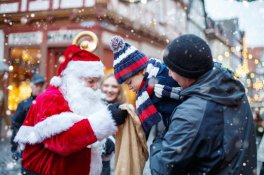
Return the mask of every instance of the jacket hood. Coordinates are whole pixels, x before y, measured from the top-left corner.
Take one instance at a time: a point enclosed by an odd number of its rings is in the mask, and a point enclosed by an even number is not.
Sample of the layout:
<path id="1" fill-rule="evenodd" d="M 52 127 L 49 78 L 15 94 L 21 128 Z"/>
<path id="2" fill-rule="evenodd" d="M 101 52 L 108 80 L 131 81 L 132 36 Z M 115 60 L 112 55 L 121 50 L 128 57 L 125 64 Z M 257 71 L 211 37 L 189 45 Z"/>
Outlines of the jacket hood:
<path id="1" fill-rule="evenodd" d="M 201 98 L 204 99 L 225 105 L 230 106 L 235 106 L 240 104 L 242 99 L 245 94 L 245 91 L 244 87 L 239 80 L 235 79 L 233 74 L 231 71 L 226 68 L 222 67 L 221 63 L 214 63 L 214 65 L 213 69 L 209 71 L 200 77 L 199 78 L 194 84 L 187 88 L 182 90 L 179 95 L 185 97 L 192 96 L 196 96 Z"/>

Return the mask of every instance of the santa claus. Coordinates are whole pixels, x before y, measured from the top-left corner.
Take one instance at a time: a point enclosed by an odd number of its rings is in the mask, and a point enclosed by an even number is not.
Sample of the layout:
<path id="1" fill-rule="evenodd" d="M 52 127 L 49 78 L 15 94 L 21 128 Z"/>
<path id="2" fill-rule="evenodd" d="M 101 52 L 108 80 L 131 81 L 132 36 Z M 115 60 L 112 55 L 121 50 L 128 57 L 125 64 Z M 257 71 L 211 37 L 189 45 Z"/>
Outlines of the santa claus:
<path id="1" fill-rule="evenodd" d="M 99 78 L 103 75 L 103 66 L 98 57 L 92 53 L 81 49 L 74 45 L 70 45 L 66 50 L 64 56 L 65 60 L 59 67 L 58 75 L 51 80 L 51 84 L 44 93 L 40 95 L 32 105 L 22 126 L 15 137 L 15 141 L 25 146 L 22 157 L 22 165 L 25 170 L 30 173 L 49 175 L 99 175 L 102 169 L 101 162 L 101 141 L 105 138 L 113 134 L 117 131 L 116 125 L 122 124 L 127 113 L 119 109 L 117 104 L 107 107 L 101 100 L 101 96 L 98 87 Z"/>

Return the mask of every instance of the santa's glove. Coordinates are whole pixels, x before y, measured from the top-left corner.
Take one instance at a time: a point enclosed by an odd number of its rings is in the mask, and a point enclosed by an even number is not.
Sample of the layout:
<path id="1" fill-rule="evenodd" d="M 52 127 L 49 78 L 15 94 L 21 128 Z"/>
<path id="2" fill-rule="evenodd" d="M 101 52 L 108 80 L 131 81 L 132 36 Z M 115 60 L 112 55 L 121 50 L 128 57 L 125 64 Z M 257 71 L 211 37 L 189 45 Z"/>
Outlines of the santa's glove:
<path id="1" fill-rule="evenodd" d="M 181 89 L 180 87 L 172 87 L 159 84 L 155 84 L 154 87 L 154 91 L 155 95 L 159 98 L 161 98 L 165 97 L 178 100 L 180 99 L 179 97 L 179 93 Z"/>
<path id="2" fill-rule="evenodd" d="M 126 118 L 128 114 L 129 113 L 125 110 L 122 110 L 118 107 L 122 104 L 120 103 L 113 103 L 115 104 L 110 104 L 108 107 L 109 111 L 111 111 L 113 120 L 115 121 L 116 125 L 116 126 L 120 125 L 124 123 Z"/>

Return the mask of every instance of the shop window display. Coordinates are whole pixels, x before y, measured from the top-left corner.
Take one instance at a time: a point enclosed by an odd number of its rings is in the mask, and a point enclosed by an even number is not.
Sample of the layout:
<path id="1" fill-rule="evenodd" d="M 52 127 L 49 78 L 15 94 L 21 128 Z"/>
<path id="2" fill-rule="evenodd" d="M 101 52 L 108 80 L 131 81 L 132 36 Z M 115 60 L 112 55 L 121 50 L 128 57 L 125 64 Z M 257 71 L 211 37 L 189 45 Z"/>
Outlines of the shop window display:
<path id="1" fill-rule="evenodd" d="M 38 72 L 41 55 L 40 53 L 40 49 L 36 48 L 11 48 L 10 51 L 10 65 L 11 67 L 9 76 L 8 93 L 8 109 L 12 111 L 16 110 L 18 103 L 23 100 L 29 97 L 31 92 L 30 84 L 30 80 L 32 76 L 35 72 Z"/>

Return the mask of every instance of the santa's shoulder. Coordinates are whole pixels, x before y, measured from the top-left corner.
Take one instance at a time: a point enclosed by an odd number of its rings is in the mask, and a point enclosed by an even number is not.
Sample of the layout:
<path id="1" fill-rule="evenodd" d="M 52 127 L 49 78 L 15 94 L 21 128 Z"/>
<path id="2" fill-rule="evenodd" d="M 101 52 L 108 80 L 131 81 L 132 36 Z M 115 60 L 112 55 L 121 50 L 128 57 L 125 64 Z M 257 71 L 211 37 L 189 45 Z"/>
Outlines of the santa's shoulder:
<path id="1" fill-rule="evenodd" d="M 43 107 L 48 108 L 55 105 L 59 108 L 61 107 L 64 108 L 68 108 L 68 104 L 63 95 L 59 89 L 59 88 L 53 86 L 49 86 L 44 92 L 37 97 L 36 102 L 40 105 L 46 105 Z"/>

